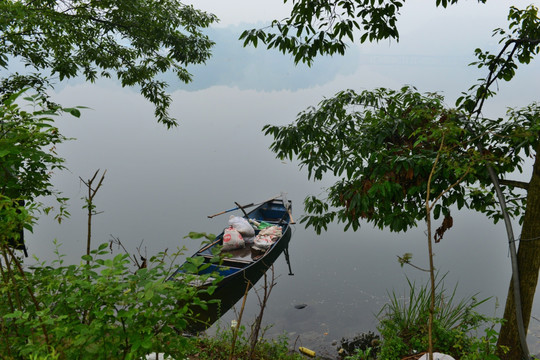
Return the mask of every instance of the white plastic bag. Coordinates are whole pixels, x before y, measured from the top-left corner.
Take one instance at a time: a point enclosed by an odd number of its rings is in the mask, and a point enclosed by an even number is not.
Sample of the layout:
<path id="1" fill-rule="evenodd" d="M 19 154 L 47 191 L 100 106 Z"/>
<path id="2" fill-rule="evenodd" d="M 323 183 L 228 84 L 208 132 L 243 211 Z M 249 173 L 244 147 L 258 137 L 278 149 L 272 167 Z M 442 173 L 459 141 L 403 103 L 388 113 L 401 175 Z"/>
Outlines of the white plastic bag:
<path id="1" fill-rule="evenodd" d="M 255 246 L 259 249 L 264 250 L 268 249 L 278 238 L 282 236 L 282 228 L 278 226 L 271 226 L 260 231 L 258 235 L 255 238 L 254 242 Z"/>
<path id="2" fill-rule="evenodd" d="M 248 243 L 253 243 L 255 235 L 255 231 L 248 221 L 244 218 L 232 215 L 231 215 L 229 219 L 229 225 L 233 227 L 241 234 L 244 239 L 245 243 L 250 244 Z"/>
<path id="3" fill-rule="evenodd" d="M 279 237 L 283 236 L 282 235 L 282 228 L 279 226 L 274 225 L 261 230 L 259 233 L 259 235 L 267 235 L 272 237 L 274 241 Z"/>
<path id="4" fill-rule="evenodd" d="M 255 238 L 254 243 L 254 247 L 259 250 L 265 250 L 272 246 L 272 244 L 275 242 L 270 235 L 257 235 Z"/>
<path id="5" fill-rule="evenodd" d="M 434 352 L 433 355 L 433 359 L 436 360 L 455 360 L 454 358 L 449 355 L 436 352 Z M 428 354 L 427 353 L 423 355 L 418 359 L 420 360 L 428 360 L 429 358 Z"/>
<path id="6" fill-rule="evenodd" d="M 241 234 L 234 228 L 231 226 L 224 230 L 223 239 L 223 243 L 222 250 L 225 251 L 243 248 L 245 244 L 244 240 Z"/>

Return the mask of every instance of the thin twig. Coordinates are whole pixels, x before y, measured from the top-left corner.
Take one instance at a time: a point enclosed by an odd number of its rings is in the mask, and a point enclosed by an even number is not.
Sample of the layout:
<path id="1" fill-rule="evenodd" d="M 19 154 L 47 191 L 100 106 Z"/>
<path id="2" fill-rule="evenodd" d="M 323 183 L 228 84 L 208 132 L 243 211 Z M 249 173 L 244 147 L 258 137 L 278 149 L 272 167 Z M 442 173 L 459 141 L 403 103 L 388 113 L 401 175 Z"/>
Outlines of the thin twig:
<path id="1" fill-rule="evenodd" d="M 241 322 L 243 313 L 245 308 L 245 305 L 249 289 L 250 289 L 251 282 L 248 280 L 240 312 L 236 326 L 233 332 L 233 336 L 230 353 L 229 360 L 232 360 L 233 358 L 235 347 L 237 337 Z"/>
<path id="2" fill-rule="evenodd" d="M 88 210 L 87 221 L 87 244 L 86 255 L 88 256 L 90 255 L 92 222 L 92 216 L 99 214 L 94 209 L 93 200 L 95 196 L 102 184 L 107 170 L 104 171 L 98 184 L 95 189 L 91 188 L 93 183 L 100 170 L 99 168 L 94 174 L 92 178 L 86 181 L 84 181 L 80 176 L 79 178 L 85 185 L 88 189 L 88 196 L 86 199 L 87 204 L 86 205 Z M 91 260 L 87 259 L 87 264 L 88 266 Z"/>

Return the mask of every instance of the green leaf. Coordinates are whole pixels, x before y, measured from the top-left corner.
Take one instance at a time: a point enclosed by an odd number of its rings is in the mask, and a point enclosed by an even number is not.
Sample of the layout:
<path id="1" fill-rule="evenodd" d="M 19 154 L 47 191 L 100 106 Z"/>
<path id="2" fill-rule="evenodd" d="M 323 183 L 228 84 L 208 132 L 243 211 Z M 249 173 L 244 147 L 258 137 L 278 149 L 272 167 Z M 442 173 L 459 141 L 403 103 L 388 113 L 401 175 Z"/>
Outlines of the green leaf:
<path id="1" fill-rule="evenodd" d="M 141 343 L 141 345 L 144 349 L 148 350 L 152 348 L 152 338 L 150 337 L 145 337 Z"/>
<path id="2" fill-rule="evenodd" d="M 144 296 L 144 300 L 147 301 L 151 300 L 154 296 L 154 292 L 153 289 L 149 289 L 145 292 Z"/>
<path id="3" fill-rule="evenodd" d="M 72 115 L 78 118 L 81 116 L 81 111 L 75 108 L 65 108 L 64 111 L 68 112 Z"/>
<path id="4" fill-rule="evenodd" d="M 195 257 L 187 258 L 186 260 L 190 262 L 195 266 L 198 268 L 204 263 L 205 258 L 201 256 L 197 256 Z"/>
<path id="5" fill-rule="evenodd" d="M 94 258 L 90 255 L 85 255 L 81 256 L 81 259 L 87 261 L 92 261 L 93 259 Z"/>
<path id="6" fill-rule="evenodd" d="M 187 262 L 183 264 L 182 268 L 185 272 L 190 274 L 194 274 L 198 273 L 198 267 L 192 264 L 192 263 Z"/>
<path id="7" fill-rule="evenodd" d="M 442 209 L 442 206 L 440 204 L 436 204 L 433 210 L 433 216 L 436 220 L 437 219 L 441 216 L 440 215 Z"/>

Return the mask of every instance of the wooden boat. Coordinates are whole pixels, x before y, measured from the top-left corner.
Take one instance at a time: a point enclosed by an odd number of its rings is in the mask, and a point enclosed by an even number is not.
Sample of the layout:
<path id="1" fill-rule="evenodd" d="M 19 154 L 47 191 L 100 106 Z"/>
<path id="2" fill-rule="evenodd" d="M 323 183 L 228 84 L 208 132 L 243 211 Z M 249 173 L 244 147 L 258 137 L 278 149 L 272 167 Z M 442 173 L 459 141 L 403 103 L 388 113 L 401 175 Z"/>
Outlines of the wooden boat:
<path id="1" fill-rule="evenodd" d="M 198 262 L 189 259 L 172 274 L 169 280 L 177 280 L 184 281 L 187 272 L 193 274 L 193 263 L 200 263 L 204 258 L 204 266 L 199 266 L 202 270 L 197 271 L 196 275 L 203 275 L 204 281 L 191 280 L 191 284 L 201 288 L 208 287 L 214 278 L 207 276 L 212 273 L 216 273 L 224 278 L 217 283 L 217 288 L 211 295 L 203 293 L 200 300 L 208 300 L 217 299 L 220 303 L 210 303 L 207 310 L 199 312 L 189 324 L 188 330 L 192 332 L 200 332 L 209 327 L 239 301 L 243 296 L 247 288 L 254 286 L 257 282 L 272 265 L 282 252 L 285 252 L 288 259 L 287 249 L 291 236 L 290 224 L 294 223 L 291 212 L 291 203 L 283 197 L 275 198 L 262 203 L 243 217 L 259 223 L 263 222 L 281 227 L 283 233 L 267 250 L 260 250 L 252 244 L 247 244 L 244 248 L 226 251 L 221 262 L 216 263 L 216 257 L 223 242 L 224 232 L 217 236 L 215 241 L 197 251 L 191 258 L 197 258 Z"/>

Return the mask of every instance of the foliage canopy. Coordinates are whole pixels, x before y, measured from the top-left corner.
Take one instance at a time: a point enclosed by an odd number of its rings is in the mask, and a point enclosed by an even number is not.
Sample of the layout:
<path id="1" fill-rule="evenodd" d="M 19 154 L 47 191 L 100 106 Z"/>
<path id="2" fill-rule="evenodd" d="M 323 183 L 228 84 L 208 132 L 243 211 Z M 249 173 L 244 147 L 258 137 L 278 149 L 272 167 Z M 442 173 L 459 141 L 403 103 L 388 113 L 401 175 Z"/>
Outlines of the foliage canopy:
<path id="1" fill-rule="evenodd" d="M 321 1 L 305 0 L 292 0 L 293 5 L 290 16 L 282 21 L 274 20 L 268 29 L 253 29 L 244 31 L 240 37 L 244 42 L 244 46 L 248 44 L 258 45 L 259 41 L 266 45 L 268 49 L 276 48 L 282 52 L 293 55 L 295 63 L 303 62 L 311 65 L 317 55 L 324 55 L 345 54 L 348 41 L 355 41 L 355 36 L 360 36 L 360 43 L 378 41 L 388 39 L 399 40 L 399 34 L 397 24 L 400 8 L 404 6 L 405 0 L 325 0 Z M 445 7 L 458 2 L 458 0 L 436 0 L 436 5 Z M 478 0 L 484 4 L 487 0 Z"/>
<path id="2" fill-rule="evenodd" d="M 503 217 L 497 210 L 490 177 L 485 165 L 490 164 L 500 175 L 522 170 L 523 154 L 531 156 L 538 143 L 540 105 L 534 104 L 522 109 L 509 109 L 506 118 L 489 119 L 482 116 L 482 109 L 486 99 L 495 95 L 491 87 L 498 80 L 511 81 L 519 64 L 527 64 L 539 52 L 540 24 L 537 7 L 531 6 L 523 10 L 509 7 L 509 30 L 496 29 L 493 35 L 498 37 L 503 49 L 496 55 L 476 48 L 477 60 L 472 65 L 488 69 L 488 76 L 474 85 L 456 101 L 456 108 L 447 107 L 442 96 L 433 93 L 421 94 L 410 86 L 399 90 L 379 89 L 357 93 L 352 90 L 345 90 L 300 113 L 293 124 L 286 126 L 264 126 L 265 133 L 274 137 L 271 148 L 279 158 L 297 158 L 302 166 L 307 168 L 309 177 L 319 181 L 327 173 L 342 178 L 327 189 L 327 197 L 323 199 L 313 196 L 306 198 L 305 205 L 308 215 L 302 220 L 319 232 L 335 219 L 356 230 L 363 218 L 379 227 L 387 227 L 393 231 L 405 231 L 427 216 L 423 205 L 427 189 L 427 180 L 438 153 L 442 151 L 431 186 L 431 199 L 443 194 L 433 211 L 436 218 L 442 214 L 449 216 L 450 206 L 456 204 L 459 209 L 464 206 L 486 213 L 496 221 Z M 279 27 L 282 36 L 287 35 L 287 27 L 303 21 L 309 31 L 313 31 L 312 19 L 342 19 L 337 12 L 341 5 L 354 10 L 353 4 L 371 9 L 383 6 L 400 7 L 402 3 L 365 1 L 315 2 L 310 9 L 301 1 L 295 3 L 287 26 Z M 512 206 L 513 215 L 523 214 L 524 203 L 518 201 L 513 187 L 505 187 L 506 194 Z M 298 59 L 309 62 L 315 55 L 330 53 L 334 45 L 312 42 L 317 51 Z M 333 21 L 319 24 L 319 31 L 330 38 L 337 38 L 334 31 L 340 28 Z M 384 39 L 388 34 L 365 32 L 360 41 Z M 256 43 L 252 33 L 246 31 L 242 36 L 249 42 Z M 302 46 L 281 49 L 294 55 Z M 392 13 L 392 21 L 385 19 L 387 26 L 394 26 L 397 13 Z M 276 36 L 261 29 L 255 32 L 271 38 Z M 446 2 L 438 1 L 437 5 L 446 6 L 457 1 Z M 349 12 L 348 16 L 360 18 L 359 13 Z"/>
<path id="3" fill-rule="evenodd" d="M 487 213 L 496 220 L 500 218 L 493 192 L 487 190 L 491 180 L 483 164 L 490 162 L 501 174 L 521 170 L 521 150 L 529 154 L 538 142 L 540 106 L 536 104 L 524 109 L 509 111 L 508 121 L 485 119 L 473 128 L 468 129 L 468 115 L 462 111 L 446 108 L 440 95 L 434 94 L 421 95 L 414 88 L 405 87 L 398 91 L 379 89 L 357 93 L 352 90 L 343 91 L 331 98 L 323 100 L 318 106 L 300 113 L 295 123 L 287 126 L 265 126 L 265 133 L 274 136 L 272 150 L 281 158 L 298 159 L 301 165 L 307 168 L 309 177 L 319 181 L 327 173 L 341 178 L 328 188 L 326 200 L 311 196 L 304 201 L 308 215 L 301 220 L 319 232 L 336 219 L 357 230 L 363 218 L 381 228 L 386 227 L 394 231 L 405 231 L 427 216 L 423 205 L 427 188 L 427 181 L 443 137 L 445 145 L 430 189 L 435 197 L 460 180 L 452 190 L 444 194 L 434 210 L 435 217 L 449 214 L 451 205 L 464 206 Z M 486 151 L 480 152 L 474 144 L 484 143 Z M 523 205 L 515 200 L 517 215 Z"/>
<path id="4" fill-rule="evenodd" d="M 20 229 L 21 220 L 30 229 L 32 216 L 27 216 L 40 206 L 33 202 L 37 196 L 51 194 L 50 171 L 62 168 L 63 159 L 55 152 L 56 145 L 66 140 L 53 125 L 53 117 L 66 112 L 80 117 L 80 108 L 64 108 L 50 101 L 46 91 L 53 86 L 51 78 L 62 80 L 79 76 L 92 83 L 99 77 L 117 77 L 123 86 L 137 86 L 144 97 L 154 104 L 157 120 L 168 127 L 175 126 L 178 122 L 167 113 L 171 100 L 166 92 L 167 82 L 158 79 L 160 74 L 172 70 L 181 81 L 188 82 L 192 79 L 187 67 L 191 64 L 204 63 L 209 57 L 213 42 L 203 33 L 204 29 L 217 20 L 215 16 L 186 5 L 177 0 L 113 0 L 97 1 L 75 0 L 0 0 L 0 145 L 0 217 L 5 228 Z M 30 112 L 21 107 L 23 94 L 35 109 Z M 22 63 L 28 71 L 21 74 L 12 70 Z M 3 238 L 12 236 L 11 231 L 2 233 Z M 62 215 L 68 215 L 61 204 Z M 21 204 L 26 200 L 26 207 Z"/>
<path id="5" fill-rule="evenodd" d="M 155 105 L 155 116 L 168 127 L 176 125 L 176 120 L 169 116 L 167 110 L 171 100 L 165 91 L 167 83 L 155 77 L 171 69 L 181 81 L 188 82 L 192 79 L 187 69 L 187 65 L 203 63 L 209 58 L 213 42 L 201 31 L 218 19 L 213 15 L 196 9 L 177 0 L 108 0 L 102 1 L 68 0 L 55 1 L 47 0 L 5 0 L 0 3 L 0 66 L 7 70 L 11 61 L 19 61 L 39 72 L 50 70 L 51 74 L 62 80 L 80 75 L 93 82 L 99 77 L 112 77 L 115 73 L 123 86 L 138 86 L 143 96 Z"/>

